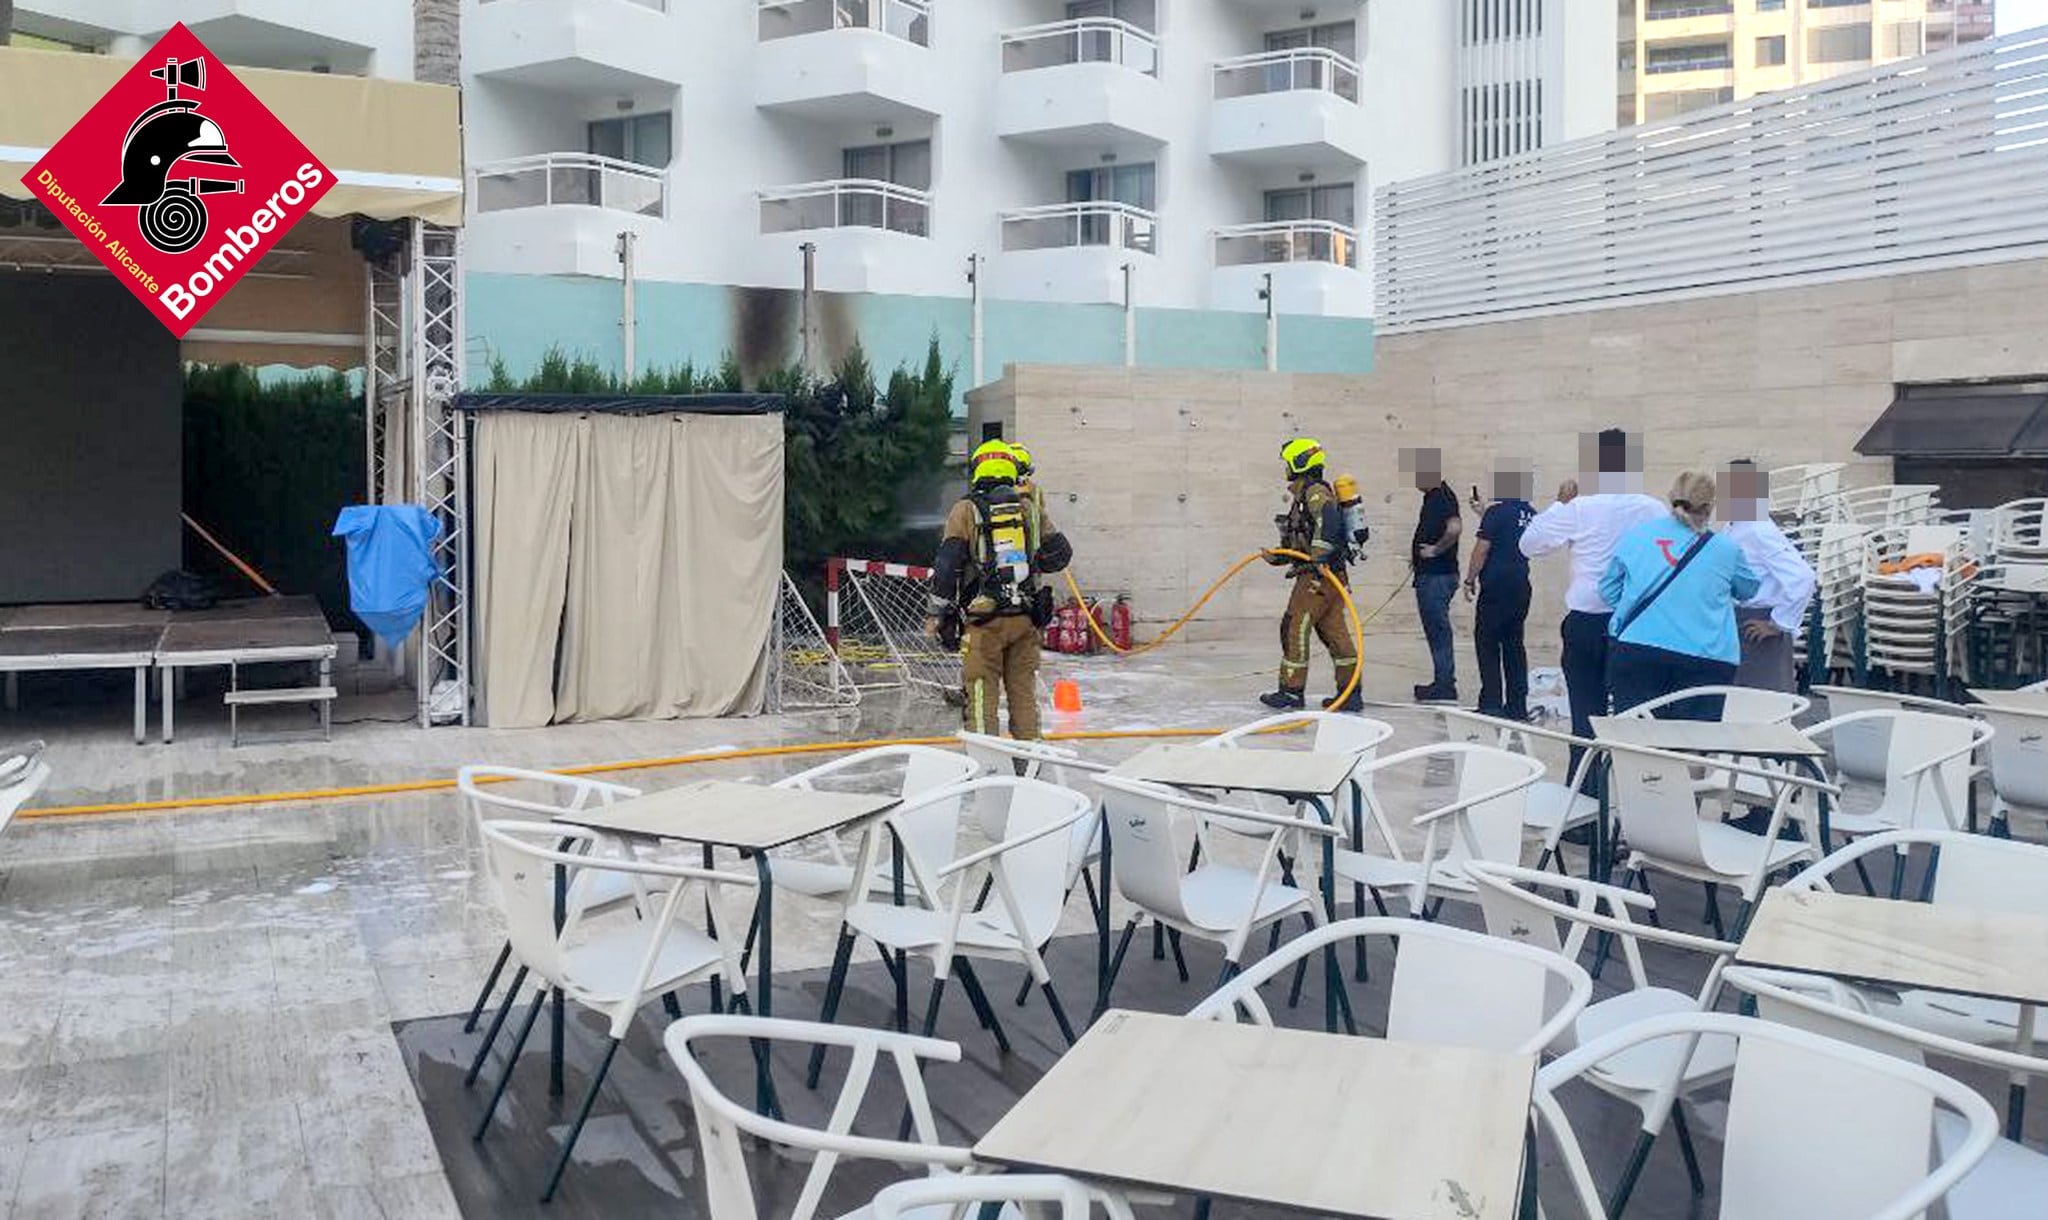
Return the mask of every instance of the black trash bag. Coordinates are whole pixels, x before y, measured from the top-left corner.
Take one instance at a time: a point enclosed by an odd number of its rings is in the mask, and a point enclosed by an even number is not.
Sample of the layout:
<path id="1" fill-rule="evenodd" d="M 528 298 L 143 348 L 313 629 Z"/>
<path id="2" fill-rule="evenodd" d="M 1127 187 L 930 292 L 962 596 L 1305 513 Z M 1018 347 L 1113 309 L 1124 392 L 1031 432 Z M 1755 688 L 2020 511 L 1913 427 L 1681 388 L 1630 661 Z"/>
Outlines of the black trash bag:
<path id="1" fill-rule="evenodd" d="M 212 581 L 201 575 L 181 570 L 172 570 L 164 573 L 152 581 L 140 599 L 145 608 L 159 610 L 201 610 L 213 608 L 220 600 L 219 590 Z"/>

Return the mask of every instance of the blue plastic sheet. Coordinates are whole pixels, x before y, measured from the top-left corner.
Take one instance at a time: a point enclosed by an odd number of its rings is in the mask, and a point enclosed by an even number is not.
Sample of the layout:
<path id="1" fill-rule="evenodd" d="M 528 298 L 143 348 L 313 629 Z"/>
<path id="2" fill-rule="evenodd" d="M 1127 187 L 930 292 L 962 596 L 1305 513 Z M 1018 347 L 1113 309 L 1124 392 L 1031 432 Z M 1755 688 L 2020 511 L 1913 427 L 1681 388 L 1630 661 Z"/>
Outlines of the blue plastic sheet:
<path id="1" fill-rule="evenodd" d="M 431 584 L 437 574 L 430 548 L 442 530 L 440 520 L 418 505 L 379 505 L 343 507 L 332 529 L 332 535 L 346 540 L 351 610 L 381 639 L 393 647 L 404 640 L 419 622 L 426 605 Z"/>

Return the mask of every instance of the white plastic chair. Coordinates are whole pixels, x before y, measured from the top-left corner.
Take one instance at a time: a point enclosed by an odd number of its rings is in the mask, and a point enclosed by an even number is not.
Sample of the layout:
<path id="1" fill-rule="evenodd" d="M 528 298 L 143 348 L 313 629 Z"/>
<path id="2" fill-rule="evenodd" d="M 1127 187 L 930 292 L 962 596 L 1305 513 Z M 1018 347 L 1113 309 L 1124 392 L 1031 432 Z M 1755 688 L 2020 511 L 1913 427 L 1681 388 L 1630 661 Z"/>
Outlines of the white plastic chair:
<path id="1" fill-rule="evenodd" d="M 1630 847 L 1622 876 L 1636 879 L 1647 892 L 1647 872 L 1653 870 L 1709 885 L 1709 913 L 1718 933 L 1722 928 L 1715 887 L 1725 884 L 1737 887 L 1745 904 L 1754 904 L 1769 876 L 1820 855 L 1813 843 L 1779 838 L 1797 795 L 1819 792 L 1838 795 L 1840 790 L 1807 776 L 1725 760 L 1715 760 L 1711 766 L 1734 776 L 1751 776 L 1777 791 L 1766 831 L 1761 835 L 1701 814 L 1699 794 L 1692 781 L 1691 768 L 1703 764 L 1700 758 L 1678 753 L 1610 743 L 1610 797 L 1621 835 Z"/>
<path id="2" fill-rule="evenodd" d="M 773 787 L 804 790 L 829 789 L 895 766 L 902 767 L 896 790 L 905 802 L 977 777 L 981 764 L 962 754 L 923 745 L 873 746 L 776 781 Z M 876 873 L 872 884 L 891 888 L 901 879 L 908 898 L 910 881 L 950 859 L 955 851 L 961 807 L 958 800 L 920 803 L 916 815 L 896 821 L 897 841 L 905 857 L 907 878 Z M 771 873 L 775 887 L 816 899 L 847 899 L 855 870 L 838 835 L 822 836 L 830 858 L 821 860 L 776 853 Z"/>
<path id="3" fill-rule="evenodd" d="M 1987 752 L 1989 781 L 1995 797 L 1990 821 L 1994 833 L 2010 832 L 2011 813 L 2016 808 L 2041 816 L 2048 816 L 2048 712 L 1978 705 L 1969 710 L 1994 730 Z"/>
<path id="4" fill-rule="evenodd" d="M 1020 962 L 1037 983 L 1069 1044 L 1075 1038 L 1041 954 L 1056 930 L 1066 901 L 1065 878 L 1071 831 L 1092 813 L 1087 796 L 1043 781 L 1002 776 L 982 778 L 931 793 L 892 812 L 881 824 L 892 832 L 898 820 L 916 820 L 925 805 L 1003 793 L 1008 814 L 1002 841 L 941 865 L 919 881 L 934 903 L 927 908 L 857 899 L 846 908 L 820 1020 L 834 1020 L 855 944 L 864 937 L 895 964 L 898 1029 L 908 1026 L 904 955 L 914 953 L 931 958 L 934 976 L 923 1027 L 927 1036 L 934 1030 L 945 985 L 956 967 L 975 1009 L 1006 1052 L 1009 1046 L 968 958 Z M 995 905 L 977 910 L 972 901 L 985 877 L 992 881 Z M 872 871 L 881 835 L 871 835 L 862 867 Z"/>
<path id="5" fill-rule="evenodd" d="M 1855 837 L 1894 829 L 1965 828 L 1975 754 L 1996 736 L 1990 725 L 1961 715 L 1944 715 L 1905 709 L 1874 709 L 1848 713 L 1806 728 L 1805 735 L 1817 741 L 1850 733 L 1882 732 L 1886 741 L 1882 796 L 1877 808 L 1865 813 L 1847 813 L 1837 808 L 1831 815 L 1829 830 L 1832 835 Z"/>
<path id="6" fill-rule="evenodd" d="M 1323 906 L 1316 893 L 1281 881 L 1278 855 L 1288 833 L 1333 839 L 1340 831 L 1312 817 L 1288 817 L 1213 803 L 1170 787 L 1104 775 L 1100 777 L 1115 863 L 1113 878 L 1117 891 L 1136 908 L 1122 933 L 1102 989 L 1106 998 L 1136 930 L 1147 918 L 1176 932 L 1221 945 L 1224 957 L 1223 977 L 1234 972 L 1252 935 L 1297 915 L 1312 927 L 1324 923 Z M 1207 822 L 1222 818 L 1267 823 L 1277 832 L 1268 839 L 1255 870 L 1223 862 L 1212 849 L 1202 851 L 1200 861 L 1190 870 L 1191 846 L 1207 835 Z"/>
<path id="7" fill-rule="evenodd" d="M 1275 1022 L 1258 989 L 1325 946 L 1348 940 L 1393 939 L 1395 956 L 1384 1035 L 1387 1040 L 1535 1055 L 1543 1053 L 1568 1034 L 1591 998 L 1592 981 L 1584 969 L 1558 953 L 1450 926 L 1403 918 L 1363 917 L 1332 923 L 1290 941 L 1220 987 L 1188 1013 L 1189 1019 L 1240 1021 L 1269 1027 Z"/>
<path id="8" fill-rule="evenodd" d="M 1983 1159 L 1997 1137 L 1997 1120 L 1988 1102 L 1962 1084 L 1935 1072 L 1879 1053 L 1770 1022 L 1718 1013 L 1686 1013 L 1650 1018 L 1579 1048 L 1539 1070 L 1534 1095 L 1534 1112 L 1555 1140 L 1574 1193 L 1589 1216 L 1617 1215 L 1626 1196 L 1603 1208 L 1584 1155 L 1557 1092 L 1603 1062 L 1659 1040 L 1724 1035 L 1736 1043 L 1720 1181 L 1720 1216 L 1731 1218 L 1797 1216 L 1801 1220 L 1914 1220 L 1944 1196 Z M 1938 1106 L 1955 1114 L 1964 1132 L 1951 1148 L 1935 1154 Z M 1668 1108 L 1674 1089 L 1666 1087 L 1659 1108 Z"/>
<path id="9" fill-rule="evenodd" d="M 4 833 L 18 811 L 43 788 L 52 773 L 50 766 L 40 758 L 46 746 L 39 740 L 24 745 L 0 759 L 0 833 Z"/>
<path id="10" fill-rule="evenodd" d="M 1408 817 L 1405 824 L 1422 834 L 1423 843 L 1412 860 L 1404 851 L 1384 796 L 1369 790 L 1366 798 L 1370 818 L 1385 851 L 1372 852 L 1359 842 L 1335 853 L 1336 878 L 1367 887 L 1384 915 L 1383 890 L 1405 892 L 1411 915 L 1422 916 L 1431 898 L 1472 901 L 1476 896 L 1465 867 L 1480 860 L 1519 864 L 1530 789 L 1543 777 L 1545 766 L 1537 759 L 1488 746 L 1465 742 L 1444 742 L 1402 751 L 1361 767 L 1360 777 L 1370 778 L 1400 768 L 1426 769 L 1447 764 L 1457 768 L 1453 799 Z"/>
<path id="11" fill-rule="evenodd" d="M 1982 1047 L 1901 1024 L 1869 1012 L 1862 994 L 1829 977 L 1731 966 L 1724 974 L 1726 984 L 1754 997 L 1759 1017 L 1890 1055 L 1924 1067 L 1929 1055 L 1966 1062 L 2009 1075 L 2016 1082 L 2048 1074 L 2048 1058 Z M 2026 1146 L 2009 1136 L 1994 1143 L 1983 1161 L 1946 1195 L 1944 1206 L 1948 1220 L 2028 1220 L 2039 1215 L 2048 1196 L 2048 1155 Z M 1962 1143 L 1967 1127 L 1947 1115 L 1937 1115 L 1936 1135 L 1943 1153 L 1953 1152 Z"/>
<path id="12" fill-rule="evenodd" d="M 996 1204 L 1003 1220 L 1016 1220 L 1024 1213 L 1020 1205 L 1031 1205 L 1035 1215 L 1056 1207 L 1058 1220 L 1088 1220 L 1098 1209 L 1107 1220 L 1134 1220 L 1130 1204 L 1121 1196 L 1066 1176 L 1037 1174 L 1009 1174 L 997 1176 L 943 1178 L 897 1183 L 879 1192 L 870 1207 L 871 1220 L 974 1220 L 987 1215 L 980 1208 Z"/>
<path id="13" fill-rule="evenodd" d="M 1689 699 L 1719 697 L 1723 699 L 1723 710 L 1718 719 L 1724 723 L 1772 724 L 1789 722 L 1808 709 L 1812 701 L 1797 694 L 1729 685 L 1706 685 L 1673 692 L 1615 713 L 1619 716 L 1640 719 L 1654 718 L 1657 710 Z"/>
<path id="14" fill-rule="evenodd" d="M 809 1158 L 810 1166 L 797 1199 L 783 1220 L 814 1220 L 834 1171 L 842 1160 L 853 1159 L 922 1166 L 932 1176 L 970 1171 L 974 1165 L 969 1149 L 941 1144 L 920 1068 L 922 1062 L 957 1063 L 961 1048 L 949 1041 L 862 1028 L 753 1016 L 714 1015 L 687 1017 L 670 1025 L 663 1038 L 666 1051 L 684 1077 L 697 1134 L 709 1214 L 719 1220 L 759 1220 L 762 1215 L 741 1142 L 742 1133 L 753 1135 L 779 1149 L 778 1163 Z M 752 1043 L 757 1062 L 767 1058 L 772 1042 L 807 1046 L 820 1056 L 830 1047 L 852 1052 L 845 1078 L 822 1129 L 763 1115 L 723 1093 L 707 1072 L 701 1059 L 707 1043 L 742 1039 Z M 856 1135 L 852 1130 L 878 1066 L 884 1058 L 894 1069 L 907 1114 L 906 1139 Z M 849 1220 L 874 1214 L 865 1207 L 844 1217 Z"/>
<path id="15" fill-rule="evenodd" d="M 1524 753 L 1533 756 L 1530 740 L 1543 740 L 1577 748 L 1577 764 L 1570 767 L 1566 783 L 1546 778 L 1540 779 L 1527 790 L 1524 829 L 1541 837 L 1541 851 L 1536 868 L 1548 868 L 1554 863 L 1561 874 L 1564 870 L 1561 841 L 1568 832 L 1596 823 L 1600 816 L 1600 800 L 1587 790 L 1593 771 L 1607 748 L 1604 742 L 1526 723 L 1510 721 L 1453 708 L 1443 708 L 1440 714 L 1466 726 L 1464 740 L 1479 741 L 1481 733 L 1492 732 L 1494 745 L 1504 750 L 1518 740 Z M 1595 863 L 1588 852 L 1589 876 Z"/>
<path id="16" fill-rule="evenodd" d="M 533 996 L 501 1076 L 472 1138 L 480 1140 L 488 1129 L 526 1041 L 550 991 L 609 1018 L 607 1046 L 548 1177 L 541 1201 L 551 1199 L 614 1057 L 640 1008 L 657 996 L 668 996 L 689 983 L 710 979 L 722 980 L 736 1004 L 744 1003 L 746 980 L 739 961 L 739 926 L 726 901 L 727 890 L 751 891 L 757 882 L 752 877 L 644 860 L 624 860 L 592 853 L 594 833 L 556 823 L 496 821 L 484 823 L 485 863 L 494 881 L 514 952 L 535 978 Z M 621 872 L 666 882 L 667 895 L 646 919 L 587 922 L 573 909 L 558 931 L 555 918 L 556 870 Z M 691 927 L 682 917 L 691 909 L 704 911 L 707 927 Z M 564 841 L 587 849 L 582 853 L 554 846 Z M 688 900 L 701 889 L 702 906 Z"/>
<path id="17" fill-rule="evenodd" d="M 1820 860 L 1785 883 L 1787 891 L 1833 891 L 1836 874 L 1859 865 L 1862 857 L 1889 851 L 1897 863 L 1916 846 L 1939 849 L 1922 896 L 1930 903 L 1958 908 L 2048 916 L 2048 847 L 1950 830 L 1928 829 L 1886 832 L 1862 838 Z M 1986 1045 L 2012 1045 L 2018 1038 L 2018 1007 L 2011 1003 L 1909 989 L 1857 988 L 1867 1010 L 1895 1022 L 1965 1042 Z M 2036 1014 L 2035 1038 L 2048 1041 L 2048 1014 Z"/>
<path id="18" fill-rule="evenodd" d="M 958 735 L 967 756 L 975 762 L 983 774 L 1038 779 L 1087 794 L 1093 792 L 1093 777 L 1110 769 L 1108 764 L 1085 759 L 1074 750 L 1041 741 L 1029 741 L 960 731 Z M 1087 876 L 1087 867 L 1101 856 L 1101 830 L 1098 820 L 1088 819 L 1076 825 L 1071 836 L 1066 885 L 1069 894 L 1076 883 L 1084 883 L 1092 911 L 1100 899 L 1094 883 Z M 1003 839 L 1007 805 L 998 799 L 977 801 L 977 815 L 981 831 L 992 841 Z"/>
<path id="19" fill-rule="evenodd" d="M 1865 721 L 1831 734 L 1828 742 L 1832 763 L 1840 776 L 1867 782 L 1882 782 L 1886 778 L 1890 736 L 1890 722 Z M 1855 712 L 1873 710 L 1904 710 L 1959 717 L 1970 715 L 1970 708 L 1933 697 L 1893 691 L 1822 685 L 1815 685 L 1811 692 L 1826 699 L 1830 718 L 1839 719 Z"/>
<path id="20" fill-rule="evenodd" d="M 560 773 L 491 765 L 467 765 L 457 771 L 458 800 L 477 827 L 493 819 L 542 820 L 603 807 L 642 795 L 638 788 Z M 579 914 L 629 903 L 642 918 L 649 914 L 649 902 L 663 887 L 662 880 L 637 873 L 585 869 L 577 873 L 566 896 L 567 909 Z M 496 958 L 465 1022 L 464 1033 L 473 1032 L 513 953 L 509 938 Z M 591 832 L 584 841 L 595 853 L 618 859 L 637 859 L 631 845 L 613 836 Z M 474 1061 L 481 1065 L 502 1025 L 502 1018 L 492 1025 Z M 528 971 L 524 962 L 517 965 L 507 996 L 519 991 Z"/>
<path id="21" fill-rule="evenodd" d="M 1617 944 L 1629 977 L 1629 989 L 1589 1005 L 1554 1047 L 1564 1052 L 1650 1017 L 1712 1010 L 1718 998 L 1721 972 L 1737 950 L 1734 944 L 1657 927 L 1654 899 L 1648 895 L 1588 880 L 1556 877 L 1538 870 L 1479 863 L 1471 869 L 1489 934 L 1580 961 L 1588 933 L 1601 933 L 1595 971 L 1602 969 L 1610 949 Z M 1670 1079 L 1678 1082 L 1670 1114 L 1695 1195 L 1705 1190 L 1683 1102 L 1725 1080 L 1734 1062 L 1735 1044 L 1726 1038 L 1706 1037 L 1689 1050 L 1676 1040 L 1646 1045 L 1588 1068 L 1585 1082 L 1641 1111 L 1637 1164 L 1661 1133 L 1661 1122 L 1651 1122 L 1658 1092 Z M 1652 984 L 1639 947 L 1645 942 L 1706 959 L 1704 983 L 1696 994 Z M 1651 924 L 1637 923 L 1632 910 L 1649 917 Z"/>

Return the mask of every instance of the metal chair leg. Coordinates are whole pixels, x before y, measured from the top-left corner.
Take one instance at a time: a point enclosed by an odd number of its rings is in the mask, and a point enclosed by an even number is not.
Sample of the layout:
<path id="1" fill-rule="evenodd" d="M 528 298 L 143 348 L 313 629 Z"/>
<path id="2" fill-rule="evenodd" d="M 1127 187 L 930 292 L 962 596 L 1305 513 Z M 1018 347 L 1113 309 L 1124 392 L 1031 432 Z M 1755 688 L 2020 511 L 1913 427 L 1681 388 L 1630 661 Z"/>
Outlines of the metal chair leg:
<path id="1" fill-rule="evenodd" d="M 1189 981 L 1190 977 L 1182 951 L 1181 938 L 1178 931 L 1169 929 L 1167 939 L 1169 945 L 1171 949 L 1179 981 L 1185 984 Z"/>
<path id="2" fill-rule="evenodd" d="M 524 1046 L 546 1003 L 548 992 L 543 989 L 536 992 L 505 1064 L 504 1069 L 472 1137 L 475 1142 L 482 1139 L 506 1090 Z"/>
<path id="3" fill-rule="evenodd" d="M 850 929 L 842 925 L 819 1018 L 822 1024 L 831 1024 L 835 1020 L 856 938 Z M 825 1047 L 821 1043 L 812 1048 L 806 1075 L 806 1088 L 816 1089 L 825 1056 Z"/>
<path id="4" fill-rule="evenodd" d="M 465 1088 L 473 1086 L 488 1058 L 491 1047 L 517 1002 L 518 994 L 527 974 L 527 968 L 522 965 L 515 973 L 502 1004 L 486 1032 L 464 1081 Z"/>
<path id="5" fill-rule="evenodd" d="M 588 1118 L 613 1059 L 621 1044 L 618 1038 L 607 1039 L 607 1047 L 580 1105 L 575 1118 L 565 1138 L 546 1182 L 540 1201 L 544 1203 L 550 1202 L 573 1153 L 573 1149 Z"/>
<path id="6" fill-rule="evenodd" d="M 502 947 L 484 983 L 478 993 L 470 1013 L 463 1028 L 464 1033 L 473 1033 L 489 998 L 494 991 L 504 968 L 509 959 L 511 950 L 510 942 L 508 940 Z"/>
<path id="7" fill-rule="evenodd" d="M 1674 1102 L 1672 1113 L 1674 1131 L 1679 1141 L 1681 1152 L 1689 1178 L 1692 1192 L 1696 1196 L 1704 1196 L 1705 1185 L 1687 1123 L 1682 1102 Z"/>
<path id="8" fill-rule="evenodd" d="M 954 965 L 960 976 L 962 986 L 983 1025 L 993 1036 L 1000 1052 L 1006 1055 L 1010 1052 L 1011 1046 L 1005 1032 L 970 960 L 963 956 L 954 958 Z"/>

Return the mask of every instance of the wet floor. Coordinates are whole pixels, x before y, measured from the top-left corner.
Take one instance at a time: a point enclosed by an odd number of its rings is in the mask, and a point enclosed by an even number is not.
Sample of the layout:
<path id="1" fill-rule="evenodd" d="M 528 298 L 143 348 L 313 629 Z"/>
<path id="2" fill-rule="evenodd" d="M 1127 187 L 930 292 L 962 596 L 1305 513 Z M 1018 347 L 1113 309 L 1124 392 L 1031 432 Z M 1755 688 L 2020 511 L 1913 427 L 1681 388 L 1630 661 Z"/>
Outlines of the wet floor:
<path id="1" fill-rule="evenodd" d="M 508 1109 L 480 1146 L 462 1129 L 480 1104 L 449 1068 L 476 1044 L 460 1023 L 501 942 L 502 926 L 479 879 L 476 834 L 451 792 L 128 816 L 19 819 L 0 838 L 0 1216 L 491 1216 L 520 1214 L 563 1116 L 533 1061 L 520 1064 Z M 951 713 L 931 701 L 876 694 L 856 712 L 709 722 L 604 724 L 517 731 L 435 730 L 372 721 L 338 724 L 334 742 L 266 742 L 232 749 L 198 693 L 173 746 L 130 744 L 124 703 L 29 683 L 4 732 L 47 736 L 55 775 L 41 805 L 202 796 L 447 777 L 466 761 L 546 766 L 667 756 L 712 748 L 948 732 Z M 658 1007 L 639 1023 L 556 1210 L 619 1215 L 703 1215 L 682 1083 L 655 1050 Z M 1054 728 L 1235 725 L 1259 711 L 1250 698 L 1272 681 L 1267 648 L 1194 643 L 1133 662 L 1061 662 L 1055 674 L 1080 681 L 1086 710 Z M 948 1003 L 940 1029 L 966 1047 L 966 1061 L 933 1076 L 947 1139 L 971 1140 L 1050 1062 L 1058 1045 L 1042 1004 L 1010 1008 L 1008 975 L 990 980 L 1018 1053 L 998 1057 L 964 1005 Z M 778 902 L 775 943 L 784 1015 L 813 1013 L 837 918 L 830 906 Z M 1118 1002 L 1167 1012 L 1186 1009 L 1215 977 L 1213 950 L 1191 947 L 1189 985 L 1166 963 L 1134 951 Z M 1392 637 L 1368 648 L 1371 694 L 1394 695 L 1419 678 L 1420 643 Z M 1682 1171 L 1661 1146 L 1631 1216 L 1689 1215 Z M 620 772 L 613 778 L 653 788 L 708 774 L 779 776 L 800 762 L 758 760 Z M 1092 946 L 1065 938 L 1051 959 L 1075 1011 L 1092 995 Z M 886 1024 L 889 986 L 867 963 L 842 1019 Z M 1441 738 L 1436 716 L 1388 711 L 1397 747 Z M 596 1037 L 580 1023 L 570 1035 L 570 1096 Z M 1697 887 L 1659 887 L 1680 921 L 1698 917 Z M 838 1199 L 861 1201 L 875 1180 L 850 1170 Z M 802 1172 L 785 1164 L 764 1176 L 772 1198 Z M 1087 748 L 1112 759 L 1141 743 L 1104 741 Z M 1075 900 L 1064 932 L 1086 932 L 1085 903 Z M 1710 1161 L 1719 1149 L 1710 1110 L 1702 1143 Z M 1626 1139 L 1627 1113 L 1598 1130 Z M 1294 1020 L 1314 1020 L 1314 990 Z M 1360 989 L 1366 1012 L 1385 997 Z"/>

